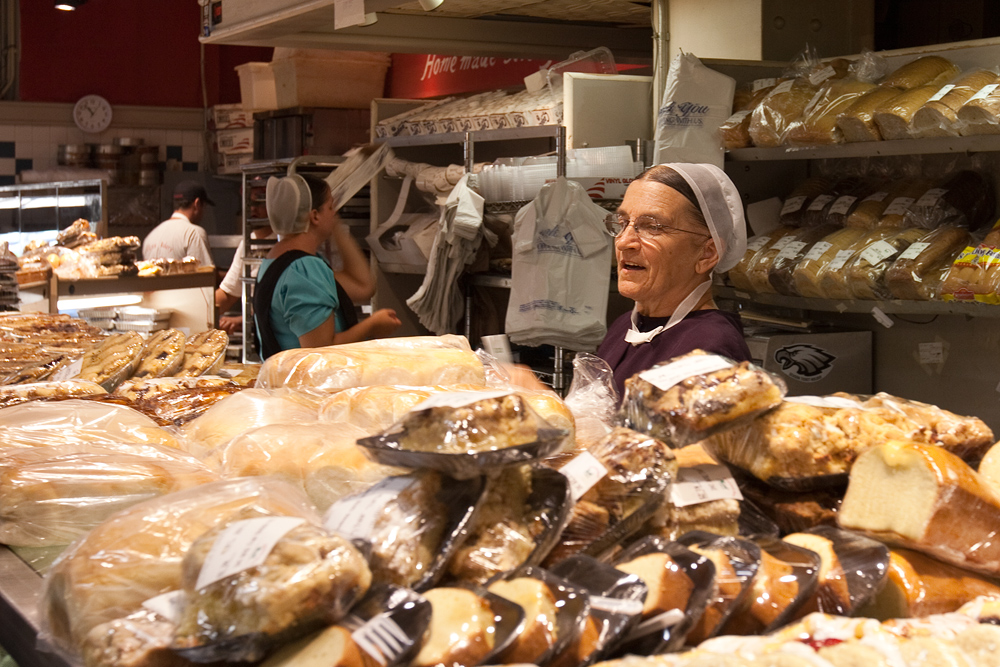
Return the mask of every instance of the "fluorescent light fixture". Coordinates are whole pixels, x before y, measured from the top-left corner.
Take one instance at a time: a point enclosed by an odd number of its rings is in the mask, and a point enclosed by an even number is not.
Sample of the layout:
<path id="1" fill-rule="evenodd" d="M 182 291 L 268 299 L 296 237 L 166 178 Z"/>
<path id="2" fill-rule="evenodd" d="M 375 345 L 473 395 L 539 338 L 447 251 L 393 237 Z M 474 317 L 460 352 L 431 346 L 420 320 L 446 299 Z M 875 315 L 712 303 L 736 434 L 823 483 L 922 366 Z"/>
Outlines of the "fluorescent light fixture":
<path id="1" fill-rule="evenodd" d="M 87 0 L 55 0 L 54 4 L 56 9 L 67 11 L 73 11 L 82 5 L 86 3 Z"/>
<path id="2" fill-rule="evenodd" d="M 431 11 L 443 4 L 444 0 L 419 0 L 419 4 L 424 11 Z"/>
<path id="3" fill-rule="evenodd" d="M 75 297 L 59 298 L 57 307 L 59 311 L 70 310 L 77 310 L 81 308 L 89 308 L 112 307 L 132 305 L 138 304 L 142 302 L 142 296 L 137 294 L 118 294 L 116 295 L 105 295 L 90 297 Z"/>

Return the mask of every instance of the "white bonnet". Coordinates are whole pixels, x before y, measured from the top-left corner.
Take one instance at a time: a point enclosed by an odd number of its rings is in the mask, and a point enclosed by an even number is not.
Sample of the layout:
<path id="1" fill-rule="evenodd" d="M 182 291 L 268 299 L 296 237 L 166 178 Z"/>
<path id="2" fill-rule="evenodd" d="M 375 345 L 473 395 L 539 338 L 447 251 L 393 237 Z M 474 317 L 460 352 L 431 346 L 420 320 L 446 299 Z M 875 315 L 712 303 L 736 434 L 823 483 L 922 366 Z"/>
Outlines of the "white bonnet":
<path id="1" fill-rule="evenodd" d="M 282 178 L 270 177 L 267 182 L 266 189 L 266 209 L 272 229 L 279 235 L 285 235 L 302 233 L 308 230 L 309 224 L 308 214 L 312 208 L 312 197 L 309 187 L 304 178 L 296 173 Z"/>

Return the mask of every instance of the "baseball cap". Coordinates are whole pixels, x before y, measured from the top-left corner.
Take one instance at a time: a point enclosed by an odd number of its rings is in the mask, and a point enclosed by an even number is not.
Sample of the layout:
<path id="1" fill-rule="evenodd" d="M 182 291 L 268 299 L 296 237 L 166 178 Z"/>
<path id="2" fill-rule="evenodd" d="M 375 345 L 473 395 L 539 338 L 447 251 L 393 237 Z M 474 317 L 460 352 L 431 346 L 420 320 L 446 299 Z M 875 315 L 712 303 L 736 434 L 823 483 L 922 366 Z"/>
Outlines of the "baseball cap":
<path id="1" fill-rule="evenodd" d="M 173 200 L 175 204 L 179 202 L 192 202 L 196 199 L 200 199 L 203 203 L 214 206 L 215 204 L 208 196 L 207 192 L 203 185 L 193 180 L 179 182 L 174 190 L 173 196 Z"/>

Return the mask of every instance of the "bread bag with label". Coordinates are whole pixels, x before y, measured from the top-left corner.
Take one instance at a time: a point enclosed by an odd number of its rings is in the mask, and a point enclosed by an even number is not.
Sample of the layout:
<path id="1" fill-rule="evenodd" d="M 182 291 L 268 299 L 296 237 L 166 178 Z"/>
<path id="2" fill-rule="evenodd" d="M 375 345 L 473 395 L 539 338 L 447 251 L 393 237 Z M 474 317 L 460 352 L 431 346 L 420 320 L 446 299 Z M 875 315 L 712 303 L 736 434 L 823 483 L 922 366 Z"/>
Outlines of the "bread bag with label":
<path id="1" fill-rule="evenodd" d="M 795 146 L 807 146 L 843 143 L 845 140 L 842 132 L 837 126 L 838 116 L 849 108 L 858 98 L 875 88 L 874 84 L 851 77 L 833 80 L 824 85 L 808 104 L 799 120 L 794 123 L 788 132 L 785 143 Z"/>
<path id="2" fill-rule="evenodd" d="M 755 147 L 773 147 L 782 145 L 793 122 L 801 117 L 806 107 L 818 91 L 818 87 L 803 76 L 780 83 L 769 92 L 751 114 L 749 133 Z"/>
<path id="3" fill-rule="evenodd" d="M 1000 85 L 992 83 L 982 87 L 958 110 L 956 127 L 962 136 L 969 136 L 989 134 L 1000 134 Z"/>
<path id="4" fill-rule="evenodd" d="M 926 288 L 932 271 L 940 267 L 941 263 L 969 244 L 971 237 L 967 229 L 949 225 L 944 225 L 930 232 L 923 238 L 912 244 L 895 259 L 893 263 L 885 272 L 885 284 L 894 298 L 918 300 L 931 298 Z"/>
<path id="5" fill-rule="evenodd" d="M 902 93 L 902 89 L 884 85 L 880 85 L 875 88 L 863 94 L 859 97 L 837 117 L 837 127 L 847 142 L 877 141 L 883 139 L 873 117 L 876 110 Z"/>
<path id="6" fill-rule="evenodd" d="M 893 235 L 872 243 L 856 255 L 844 268 L 847 275 L 847 284 L 852 296 L 859 299 L 885 299 L 891 295 L 884 281 L 884 275 L 894 260 L 912 244 L 921 240 L 928 234 L 927 230 L 920 228 L 912 228 L 898 231 Z"/>
<path id="7" fill-rule="evenodd" d="M 931 137 L 958 136 L 959 132 L 956 126 L 959 110 L 983 87 L 998 81 L 997 74 L 991 70 L 979 69 L 962 75 L 952 84 L 946 84 L 916 112 L 911 120 L 911 135 L 918 138 Z"/>
<path id="8" fill-rule="evenodd" d="M 931 229 L 944 224 L 962 225 L 974 231 L 993 219 L 996 203 L 993 186 L 980 172 L 964 169 L 944 182 L 928 189 L 911 204 L 905 214 L 905 225 L 910 226 L 918 226 Z"/>
<path id="9" fill-rule="evenodd" d="M 848 248 L 850 244 L 866 233 L 864 229 L 847 227 L 833 232 L 811 246 L 795 267 L 792 275 L 795 293 L 803 297 L 814 298 L 824 298 L 819 285 L 819 277 L 823 268 L 833 261 L 840 252 Z"/>
<path id="10" fill-rule="evenodd" d="M 792 237 L 798 232 L 798 228 L 791 226 L 780 226 L 767 234 L 755 236 L 748 241 L 746 253 L 737 265 L 726 274 L 735 288 L 753 292 L 754 288 L 749 273 L 755 262 L 766 254 L 774 255 L 788 243 L 792 241 Z M 775 245 L 779 245 L 780 247 L 771 252 Z"/>
<path id="11" fill-rule="evenodd" d="M 768 272 L 768 280 L 772 287 L 780 294 L 791 296 L 797 295 L 794 282 L 794 272 L 798 264 L 811 252 L 814 245 L 822 241 L 838 228 L 834 225 L 828 224 L 804 228 L 800 234 L 780 252 L 775 257 Z"/>

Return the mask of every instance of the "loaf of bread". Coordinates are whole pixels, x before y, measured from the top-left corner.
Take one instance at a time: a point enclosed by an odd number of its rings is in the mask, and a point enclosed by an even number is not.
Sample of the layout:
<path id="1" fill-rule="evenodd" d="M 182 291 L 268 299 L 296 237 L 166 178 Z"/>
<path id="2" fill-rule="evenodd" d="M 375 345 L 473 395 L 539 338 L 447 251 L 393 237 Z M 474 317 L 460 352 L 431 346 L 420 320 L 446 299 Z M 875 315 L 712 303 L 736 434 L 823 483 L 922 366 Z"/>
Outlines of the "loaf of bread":
<path id="1" fill-rule="evenodd" d="M 813 176 L 799 183 L 784 201 L 780 214 L 780 221 L 782 225 L 798 226 L 805 223 L 804 216 L 819 196 L 824 198 L 820 203 L 819 209 L 832 199 L 829 195 L 836 183 L 833 179 L 823 176 Z"/>
<path id="2" fill-rule="evenodd" d="M 775 147 L 783 144 L 791 124 L 801 117 L 806 107 L 818 91 L 817 87 L 804 78 L 799 78 L 779 84 L 769 92 L 751 114 L 749 133 L 756 147 Z"/>
<path id="3" fill-rule="evenodd" d="M 876 227 L 889 228 L 904 228 L 912 225 L 908 223 L 907 214 L 914 205 L 931 190 L 940 184 L 931 179 L 921 177 L 912 179 L 904 179 L 901 183 L 899 188 L 895 188 L 887 199 L 888 203 L 881 216 Z"/>
<path id="4" fill-rule="evenodd" d="M 848 615 L 854 608 L 847 575 L 843 567 L 832 540 L 819 534 L 801 532 L 787 535 L 782 539 L 792 544 L 812 551 L 820 556 L 820 566 L 816 591 L 799 612 L 803 614 L 817 611 L 833 614 Z"/>
<path id="5" fill-rule="evenodd" d="M 637 557 L 626 562 L 616 563 L 615 568 L 625 573 L 635 575 L 645 583 L 648 589 L 647 595 L 643 604 L 642 618 L 647 619 L 673 609 L 687 610 L 690 597 L 694 589 L 694 583 L 680 565 L 666 553 L 654 552 Z"/>
<path id="6" fill-rule="evenodd" d="M 751 585 L 751 591 L 739 608 L 735 609 L 724 627 L 724 632 L 728 634 L 757 634 L 769 628 L 796 599 L 800 592 L 798 579 L 791 564 L 774 556 L 762 548 L 760 563 Z"/>
<path id="7" fill-rule="evenodd" d="M 993 186 L 981 173 L 971 170 L 962 170 L 937 187 L 931 187 L 915 200 L 906 213 L 905 225 L 932 228 L 945 224 L 962 225 L 974 230 L 993 220 L 996 203 Z"/>
<path id="8" fill-rule="evenodd" d="M 852 102 L 837 118 L 837 127 L 847 142 L 877 141 L 883 139 L 874 120 L 875 111 L 901 94 L 903 89 L 887 86 L 883 84 L 863 94 Z"/>
<path id="9" fill-rule="evenodd" d="M 844 268 L 847 275 L 847 285 L 853 297 L 859 299 L 886 299 L 891 296 L 884 279 L 885 273 L 895 260 L 900 255 L 914 243 L 920 241 L 928 234 L 927 230 L 920 228 L 898 230 L 895 234 L 874 242 L 859 252 Z"/>
<path id="10" fill-rule="evenodd" d="M 166 329 L 152 333 L 143 346 L 138 364 L 133 374 L 133 378 L 139 379 L 148 378 L 155 378 L 174 375 L 180 369 L 185 357 L 185 335 L 176 329 Z"/>
<path id="11" fill-rule="evenodd" d="M 820 287 L 819 279 L 824 268 L 833 262 L 838 253 L 848 248 L 852 243 L 865 234 L 865 230 L 859 228 L 847 227 L 835 231 L 813 244 L 794 268 L 792 275 L 795 293 L 803 297 L 814 298 L 823 298 L 823 293 Z"/>
<path id="12" fill-rule="evenodd" d="M 980 595 L 1000 595 L 1000 586 L 983 577 L 909 549 L 895 548 L 890 550 L 890 560 L 885 584 L 858 613 L 862 616 L 886 620 L 894 618 L 908 618 L 955 611 L 968 601 Z"/>
<path id="13" fill-rule="evenodd" d="M 879 223 L 885 210 L 896 197 L 901 195 L 906 184 L 905 178 L 893 182 L 879 182 L 872 193 L 862 198 L 844 220 L 845 227 L 868 229 L 874 229 Z"/>
<path id="14" fill-rule="evenodd" d="M 495 634 L 494 614 L 488 602 L 472 591 L 462 588 L 436 588 L 422 593 L 432 607 L 432 617 L 428 634 L 418 655 L 411 663 L 412 667 L 437 667 L 441 665 L 459 665 L 471 667 L 478 664 L 493 650 Z"/>
<path id="15" fill-rule="evenodd" d="M 844 143 L 843 133 L 837 126 L 838 116 L 850 107 L 858 98 L 875 88 L 874 84 L 850 77 L 832 80 L 823 86 L 818 94 L 813 98 L 805 109 L 801 118 L 791 125 L 785 143 L 795 146 L 806 146 Z"/>
<path id="16" fill-rule="evenodd" d="M 822 242 L 825 238 L 838 229 L 837 225 L 827 224 L 823 224 L 804 228 L 800 234 L 796 235 L 795 240 L 789 244 L 775 256 L 768 272 L 768 280 L 774 290 L 780 294 L 792 296 L 797 295 L 794 279 L 794 273 L 799 263 L 809 254 L 816 243 Z"/>
<path id="17" fill-rule="evenodd" d="M 958 136 L 959 132 L 956 126 L 959 111 L 982 87 L 998 82 L 997 74 L 990 70 L 981 69 L 964 74 L 952 84 L 945 85 L 916 112 L 911 120 L 911 135 L 918 138 L 931 137 Z"/>
<path id="18" fill-rule="evenodd" d="M 899 299 L 917 300 L 930 298 L 925 284 L 933 271 L 940 268 L 942 264 L 970 243 L 971 237 L 966 229 L 950 225 L 945 225 L 934 230 L 902 252 L 885 272 L 885 284 L 892 296 Z"/>
<path id="19" fill-rule="evenodd" d="M 874 243 L 882 241 L 898 233 L 899 229 L 883 228 L 877 228 L 867 232 L 854 240 L 845 249 L 838 251 L 832 260 L 824 266 L 820 267 L 816 279 L 823 298 L 832 299 L 851 299 L 851 290 L 846 269 L 859 254 Z"/>
<path id="20" fill-rule="evenodd" d="M 960 73 L 956 65 L 946 58 L 934 55 L 930 55 L 915 59 L 899 67 L 879 82 L 881 85 L 895 87 L 908 90 L 921 86 L 942 86 Z"/>
<path id="21" fill-rule="evenodd" d="M 774 88 L 778 82 L 760 87 L 751 93 L 748 89 L 745 101 L 739 103 L 734 98 L 733 115 L 722 124 L 719 130 L 723 145 L 726 150 L 730 150 L 749 147 L 753 145 L 749 130 L 752 113 L 761 102 Z"/>
<path id="22" fill-rule="evenodd" d="M 504 664 L 519 663 L 538 664 L 538 660 L 555 645 L 558 635 L 556 600 L 548 586 L 540 580 L 530 577 L 518 577 L 513 579 L 497 581 L 488 587 L 489 591 L 520 606 L 524 612 L 524 625 L 511 645 L 497 657 Z"/>
<path id="23" fill-rule="evenodd" d="M 816 219 L 817 224 L 822 223 L 827 223 L 843 227 L 849 217 L 858 206 L 867 198 L 883 187 L 883 181 L 877 178 L 853 176 L 839 180 L 834 189 L 835 198 L 827 204 Z"/>
<path id="24" fill-rule="evenodd" d="M 961 136 L 969 136 L 989 134 L 1000 134 L 1000 90 L 1000 86 L 993 84 L 987 84 L 973 95 L 958 111 L 957 116 L 958 120 L 957 127 Z"/>
<path id="25" fill-rule="evenodd" d="M 995 228 L 977 246 L 967 245 L 956 258 L 941 284 L 939 292 L 942 300 L 979 301 L 991 303 L 997 300 L 997 293 L 1000 288 L 1000 230 Z"/>
<path id="26" fill-rule="evenodd" d="M 850 530 L 858 530 L 897 545 L 912 548 L 958 566 L 993 576 L 1000 574 L 1000 543 L 989 538 L 1000 521 L 1000 495 L 977 473 L 958 457 L 942 448 L 904 441 L 892 441 L 872 448 L 860 455 L 852 468 L 849 485 L 838 517 L 841 526 Z"/>
<path id="27" fill-rule="evenodd" d="M 465 340 L 454 336 L 437 344 L 435 337 L 411 339 L 401 338 L 396 346 L 355 344 L 288 350 L 272 356 L 262 365 L 257 385 L 264 388 L 286 387 L 323 393 L 329 393 L 346 388 L 377 385 L 408 385 L 417 386 L 467 384 L 485 385 L 485 376 L 481 360 L 467 347 L 458 346 L 451 339 Z M 412 341 L 410 346 L 403 345 L 405 341 Z"/>
<path id="28" fill-rule="evenodd" d="M 776 293 L 776 289 L 770 280 L 771 270 L 781 257 L 781 265 L 790 262 L 804 253 L 806 247 L 816 240 L 821 240 L 822 236 L 830 232 L 831 228 L 824 226 L 822 228 L 806 227 L 800 228 L 794 233 L 773 244 L 768 248 L 760 251 L 749 266 L 747 272 L 747 276 L 751 284 L 751 291 L 759 293 Z"/>
<path id="29" fill-rule="evenodd" d="M 756 261 L 766 254 L 771 254 L 775 244 L 780 247 L 773 250 L 774 255 L 788 243 L 792 241 L 792 237 L 798 232 L 798 228 L 790 226 L 780 226 L 767 234 L 755 236 L 748 241 L 746 252 L 738 264 L 728 272 L 727 276 L 735 288 L 743 290 L 753 291 L 754 287 L 749 275 L 749 271 Z"/>
<path id="30" fill-rule="evenodd" d="M 937 85 L 924 85 L 904 91 L 878 107 L 873 114 L 873 119 L 878 127 L 881 137 L 886 140 L 894 140 L 910 138 L 909 128 L 913 115 L 938 92 L 941 87 Z"/>

